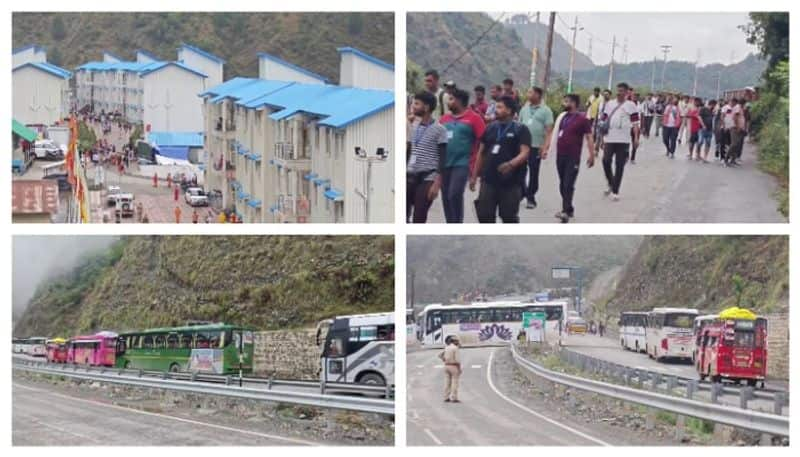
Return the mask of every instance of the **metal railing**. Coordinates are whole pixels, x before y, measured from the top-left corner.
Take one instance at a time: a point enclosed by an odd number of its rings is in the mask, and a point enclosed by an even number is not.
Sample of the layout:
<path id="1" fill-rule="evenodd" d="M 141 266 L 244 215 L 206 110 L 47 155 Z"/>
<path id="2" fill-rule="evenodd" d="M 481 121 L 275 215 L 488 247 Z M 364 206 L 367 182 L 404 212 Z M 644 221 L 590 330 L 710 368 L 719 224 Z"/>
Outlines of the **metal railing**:
<path id="1" fill-rule="evenodd" d="M 758 389 L 748 386 L 725 385 L 682 376 L 667 374 L 661 372 L 626 366 L 587 355 L 561 347 L 558 352 L 560 359 L 583 371 L 589 371 L 606 374 L 629 385 L 635 385 L 642 389 L 646 385 L 653 390 L 660 388 L 669 394 L 681 389 L 688 399 L 696 399 L 695 394 L 699 392 L 709 392 L 708 400 L 714 403 L 720 403 L 720 397 L 727 396 L 738 397 L 739 407 L 745 409 L 754 409 L 750 400 L 761 400 L 772 402 L 771 413 L 780 415 L 784 414 L 784 410 L 789 404 L 789 392 L 769 388 Z"/>
<path id="2" fill-rule="evenodd" d="M 522 357 L 517 351 L 516 345 L 511 344 L 511 349 L 514 360 L 522 368 L 540 377 L 552 382 L 581 390 L 656 409 L 721 424 L 778 436 L 789 436 L 789 421 L 788 417 L 692 400 L 635 388 L 587 379 L 550 370 Z"/>
<path id="3" fill-rule="evenodd" d="M 134 387 L 158 388 L 197 394 L 216 395 L 260 401 L 282 402 L 310 406 L 390 415 L 394 415 L 394 401 L 388 397 L 393 395 L 394 391 L 392 387 L 330 383 L 322 383 L 313 381 L 252 378 L 204 374 L 184 372 L 164 372 L 64 364 L 53 364 L 37 361 L 14 359 L 13 368 L 35 373 L 58 376 L 63 376 L 78 379 L 127 385 Z M 305 392 L 294 390 L 275 390 L 280 386 L 320 390 L 317 392 Z M 340 395 L 329 393 L 334 391 L 351 394 L 375 394 L 385 398 L 373 398 L 366 396 Z M 248 387 L 244 384 L 264 384 L 267 389 Z"/>

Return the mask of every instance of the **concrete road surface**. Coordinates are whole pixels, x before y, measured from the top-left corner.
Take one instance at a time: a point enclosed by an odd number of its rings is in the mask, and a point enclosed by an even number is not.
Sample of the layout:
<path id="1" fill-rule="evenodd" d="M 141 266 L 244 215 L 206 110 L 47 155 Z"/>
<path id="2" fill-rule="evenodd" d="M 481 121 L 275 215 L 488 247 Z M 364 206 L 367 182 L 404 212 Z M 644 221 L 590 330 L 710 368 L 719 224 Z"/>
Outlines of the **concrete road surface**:
<path id="1" fill-rule="evenodd" d="M 409 445 L 456 445 L 460 446 L 483 445 L 572 445 L 643 444 L 603 424 L 588 424 L 570 416 L 569 412 L 548 410 L 531 397 L 523 395 L 513 386 L 514 364 L 507 347 L 486 347 L 482 348 L 466 348 L 461 350 L 463 369 L 459 398 L 462 404 L 444 403 L 444 379 L 442 363 L 436 356 L 440 350 L 423 350 L 408 352 L 407 357 L 408 387 L 407 394 L 407 441 Z"/>
<path id="2" fill-rule="evenodd" d="M 711 161 L 707 163 L 687 160 L 688 145 L 679 145 L 674 161 L 665 157 L 665 150 L 660 138 L 642 139 L 635 164 L 627 163 L 620 192 L 620 201 L 614 202 L 603 196 L 607 183 L 599 160 L 592 169 L 586 167 L 585 156 L 578 176 L 574 201 L 576 216 L 571 222 L 626 223 L 737 223 L 788 222 L 777 210 L 777 202 L 771 195 L 778 189 L 775 179 L 759 170 L 754 146 L 746 144 L 740 167 L 727 168 L 713 160 L 713 148 L 710 152 Z M 520 209 L 520 220 L 524 223 L 558 222 L 553 215 L 562 209 L 554 158 L 549 157 L 541 163 L 539 190 L 537 194 L 538 208 L 526 210 L 524 200 Z M 465 195 L 465 222 L 477 222 L 473 202 L 477 197 L 477 192 L 470 192 L 468 188 Z M 429 212 L 428 222 L 445 222 L 441 198 L 437 198 Z"/>
<path id="3" fill-rule="evenodd" d="M 622 349 L 619 343 L 614 339 L 592 335 L 570 335 L 563 340 L 564 346 L 573 351 L 599 359 L 633 368 L 662 373 L 669 376 L 676 376 L 699 379 L 694 366 L 690 361 L 666 361 L 660 362 L 650 359 L 646 354 Z M 772 412 L 774 405 L 772 401 L 757 399 L 749 401 L 749 409 Z M 722 404 L 738 407 L 739 403 L 738 397 L 726 395 L 719 398 Z M 788 390 L 788 383 L 778 381 L 772 382 L 768 381 L 767 386 L 772 389 Z M 697 398 L 701 399 L 710 400 L 710 393 L 706 391 L 701 391 L 696 393 Z M 785 407 L 783 411 L 785 415 L 789 415 L 789 408 Z"/>
<path id="4" fill-rule="evenodd" d="M 212 445 L 282 445 L 312 445 L 317 443 L 258 432 L 244 427 L 240 428 L 206 422 L 208 418 L 199 420 L 137 410 L 99 401 L 65 395 L 42 385 L 34 387 L 14 381 L 12 388 L 12 445 L 92 445 L 153 445 L 164 446 L 187 445 L 195 446 Z"/>

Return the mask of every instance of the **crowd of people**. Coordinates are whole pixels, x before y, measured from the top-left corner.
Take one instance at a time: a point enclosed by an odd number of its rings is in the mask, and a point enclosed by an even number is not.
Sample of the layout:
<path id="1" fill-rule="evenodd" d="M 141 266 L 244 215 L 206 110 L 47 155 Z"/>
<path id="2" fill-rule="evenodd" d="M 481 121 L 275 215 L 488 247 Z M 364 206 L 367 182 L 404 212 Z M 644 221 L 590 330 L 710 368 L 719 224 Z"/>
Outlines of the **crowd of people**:
<path id="1" fill-rule="evenodd" d="M 715 159 L 724 166 L 739 166 L 745 137 L 749 128 L 749 104 L 745 99 L 709 100 L 672 93 L 640 94 L 624 82 L 617 84 L 614 92 L 598 88 L 585 100 L 573 93 L 564 95 L 557 117 L 544 101 L 544 91 L 538 87 L 530 87 L 523 97 L 510 78 L 489 87 L 488 97 L 484 86 L 475 86 L 471 93 L 450 81 L 440 85 L 440 77 L 435 69 L 425 72 L 424 89 L 410 97 L 407 132 L 407 222 L 426 223 L 431 205 L 441 195 L 445 222 L 464 223 L 464 195 L 467 187 L 473 192 L 479 187 L 474 209 L 480 223 L 495 223 L 498 215 L 503 223 L 518 223 L 522 200 L 526 209 L 536 209 L 541 161 L 550 156 L 555 158 L 562 208 L 553 216 L 564 224 L 575 216 L 573 200 L 584 147 L 588 152 L 584 162 L 590 169 L 599 156 L 607 183 L 605 194 L 611 201 L 619 201 L 626 163 L 635 164 L 641 138 L 661 137 L 666 157 L 674 160 L 678 144 L 688 145 L 687 159 L 708 164 L 713 143 Z"/>

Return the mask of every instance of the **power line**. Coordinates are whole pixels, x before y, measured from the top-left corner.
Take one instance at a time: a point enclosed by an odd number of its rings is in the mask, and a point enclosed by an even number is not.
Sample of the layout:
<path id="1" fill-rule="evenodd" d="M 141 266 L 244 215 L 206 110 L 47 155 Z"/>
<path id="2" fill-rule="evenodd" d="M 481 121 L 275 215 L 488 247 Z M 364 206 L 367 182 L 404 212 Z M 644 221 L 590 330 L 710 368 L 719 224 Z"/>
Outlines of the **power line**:
<path id="1" fill-rule="evenodd" d="M 451 62 L 442 70 L 442 74 L 446 74 L 449 69 L 458 62 L 476 46 L 477 46 L 484 37 L 502 20 L 506 13 L 505 12 L 500 14 L 496 20 L 467 48 L 464 52 Z"/>

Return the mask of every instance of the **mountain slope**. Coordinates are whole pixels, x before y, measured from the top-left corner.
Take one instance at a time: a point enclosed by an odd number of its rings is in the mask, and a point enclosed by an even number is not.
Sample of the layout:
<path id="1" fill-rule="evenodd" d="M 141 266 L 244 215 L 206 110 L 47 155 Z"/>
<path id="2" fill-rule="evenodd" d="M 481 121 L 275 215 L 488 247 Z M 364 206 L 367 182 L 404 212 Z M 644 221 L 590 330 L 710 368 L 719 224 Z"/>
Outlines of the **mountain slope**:
<path id="1" fill-rule="evenodd" d="M 131 236 L 39 289 L 13 330 L 15 335 L 71 335 L 105 329 L 121 331 L 156 326 L 181 324 L 189 320 L 223 321 L 249 325 L 266 330 L 308 326 L 333 315 L 391 310 L 393 302 L 394 266 L 392 237 L 324 236 Z"/>
<path id="2" fill-rule="evenodd" d="M 784 312 L 788 311 L 788 237 L 781 236 L 648 236 L 624 269 L 616 289 L 608 303 L 609 315 L 617 315 L 620 310 L 645 310 L 657 306 L 681 306 L 696 307 L 704 311 L 717 312 L 726 307 L 736 305 L 738 300 L 740 305 L 763 313 Z"/>
<path id="3" fill-rule="evenodd" d="M 186 13 L 182 12 L 156 13 L 12 13 L 12 44 L 14 48 L 30 44 L 37 44 L 47 47 L 49 61 L 70 69 L 92 60 L 100 60 L 102 51 L 108 50 L 126 59 L 134 59 L 134 51 L 139 48 L 145 49 L 166 60 L 176 60 L 176 48 L 183 42 L 195 45 L 226 60 L 225 78 L 257 75 L 257 52 L 267 52 L 326 76 L 334 81 L 338 80 L 339 66 L 337 47 L 352 46 L 390 63 L 394 63 L 394 13 Z"/>

